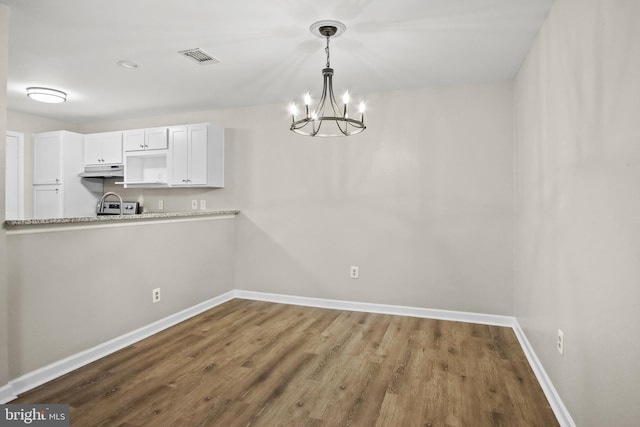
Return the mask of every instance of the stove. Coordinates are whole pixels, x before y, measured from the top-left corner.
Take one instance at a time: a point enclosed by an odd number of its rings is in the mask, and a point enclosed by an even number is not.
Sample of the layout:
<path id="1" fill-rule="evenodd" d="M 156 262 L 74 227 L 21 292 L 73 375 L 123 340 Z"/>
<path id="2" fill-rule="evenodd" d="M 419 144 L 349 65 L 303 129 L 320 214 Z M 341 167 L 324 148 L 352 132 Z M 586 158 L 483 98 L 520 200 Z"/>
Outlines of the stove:
<path id="1" fill-rule="evenodd" d="M 118 201 L 103 201 L 102 206 L 98 205 L 97 215 L 119 215 L 121 214 L 126 215 L 141 214 L 141 208 L 138 202 L 122 202 L 122 212 L 121 209 L 121 203 Z"/>

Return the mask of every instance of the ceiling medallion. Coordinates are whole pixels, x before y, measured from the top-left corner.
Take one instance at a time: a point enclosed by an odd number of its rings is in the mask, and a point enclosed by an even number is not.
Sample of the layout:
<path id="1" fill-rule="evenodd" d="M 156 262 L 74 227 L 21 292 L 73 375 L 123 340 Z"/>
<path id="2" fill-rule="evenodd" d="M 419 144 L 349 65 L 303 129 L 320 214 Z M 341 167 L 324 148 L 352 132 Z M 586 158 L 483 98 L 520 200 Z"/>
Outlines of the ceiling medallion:
<path id="1" fill-rule="evenodd" d="M 298 134 L 309 136 L 326 137 L 349 136 L 360 133 L 365 130 L 364 119 L 365 103 L 361 102 L 359 106 L 360 120 L 349 117 L 348 106 L 351 99 L 347 90 L 342 97 L 342 107 L 338 105 L 334 95 L 332 80 L 334 71 L 330 64 L 329 44 L 331 37 L 339 37 L 346 29 L 346 25 L 336 21 L 320 21 L 311 25 L 310 32 L 326 39 L 326 67 L 322 70 L 323 80 L 323 86 L 321 98 L 315 108 L 311 108 L 311 97 L 308 91 L 304 98 L 305 109 L 304 116 L 296 121 L 297 109 L 295 102 L 291 104 L 290 110 L 292 118 L 290 130 Z"/>

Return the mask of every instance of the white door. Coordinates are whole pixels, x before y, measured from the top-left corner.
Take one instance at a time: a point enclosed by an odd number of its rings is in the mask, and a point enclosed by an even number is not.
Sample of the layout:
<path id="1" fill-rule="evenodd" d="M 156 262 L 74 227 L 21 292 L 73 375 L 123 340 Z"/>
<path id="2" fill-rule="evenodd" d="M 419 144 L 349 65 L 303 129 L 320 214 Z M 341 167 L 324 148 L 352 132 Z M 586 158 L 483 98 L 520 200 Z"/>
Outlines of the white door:
<path id="1" fill-rule="evenodd" d="M 24 169 L 23 165 L 24 149 L 24 138 L 23 134 L 14 132 L 7 132 L 6 137 L 6 204 L 5 219 L 9 220 L 24 219 Z"/>
<path id="2" fill-rule="evenodd" d="M 62 190 L 60 185 L 35 185 L 33 188 L 33 216 L 35 219 L 50 218 L 59 218 L 63 216 L 62 201 Z"/>
<path id="3" fill-rule="evenodd" d="M 155 128 L 145 130 L 145 149 L 149 150 L 158 149 L 168 149 L 167 128 Z"/>
<path id="4" fill-rule="evenodd" d="M 94 165 L 102 163 L 102 141 L 99 135 L 89 135 L 85 137 L 84 144 L 84 161 L 85 165 Z"/>
<path id="5" fill-rule="evenodd" d="M 124 151 L 139 151 L 144 150 L 145 140 L 145 134 L 144 130 L 137 130 L 133 131 L 126 131 L 123 135 L 123 139 Z"/>
<path id="6" fill-rule="evenodd" d="M 33 149 L 33 185 L 44 184 L 58 184 L 62 183 L 61 178 L 61 134 L 55 133 L 34 134 Z"/>
<path id="7" fill-rule="evenodd" d="M 122 132 L 114 132 L 112 133 L 104 134 L 102 138 L 102 158 L 104 164 L 121 164 L 123 163 Z"/>
<path id="8" fill-rule="evenodd" d="M 171 174 L 170 179 L 170 183 L 174 185 L 187 185 L 188 173 L 188 136 L 187 127 L 177 127 L 170 129 L 171 148 L 170 159 L 171 164 L 170 167 Z"/>
<path id="9" fill-rule="evenodd" d="M 190 126 L 189 129 L 190 150 L 189 155 L 189 183 L 195 185 L 206 185 L 208 180 L 207 172 L 208 174 L 207 141 L 207 128 L 206 124 L 201 126 Z"/>

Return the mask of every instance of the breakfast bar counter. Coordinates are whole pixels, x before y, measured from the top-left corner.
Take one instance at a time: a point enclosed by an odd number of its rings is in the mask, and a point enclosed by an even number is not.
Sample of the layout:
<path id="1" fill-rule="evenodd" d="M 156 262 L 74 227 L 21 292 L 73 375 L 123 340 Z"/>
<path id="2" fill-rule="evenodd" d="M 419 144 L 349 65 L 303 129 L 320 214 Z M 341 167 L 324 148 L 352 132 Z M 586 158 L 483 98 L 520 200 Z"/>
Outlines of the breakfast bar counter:
<path id="1" fill-rule="evenodd" d="M 50 231 L 61 231 L 65 229 L 71 230 L 80 227 L 100 228 L 104 226 L 134 225 L 144 223 L 150 223 L 201 220 L 210 219 L 226 219 L 233 218 L 240 213 L 240 210 L 205 210 L 207 211 L 166 212 L 134 214 L 130 215 L 109 215 L 78 217 L 60 218 L 27 219 L 21 220 L 8 220 L 4 221 L 4 226 L 8 234 L 17 234 Z"/>

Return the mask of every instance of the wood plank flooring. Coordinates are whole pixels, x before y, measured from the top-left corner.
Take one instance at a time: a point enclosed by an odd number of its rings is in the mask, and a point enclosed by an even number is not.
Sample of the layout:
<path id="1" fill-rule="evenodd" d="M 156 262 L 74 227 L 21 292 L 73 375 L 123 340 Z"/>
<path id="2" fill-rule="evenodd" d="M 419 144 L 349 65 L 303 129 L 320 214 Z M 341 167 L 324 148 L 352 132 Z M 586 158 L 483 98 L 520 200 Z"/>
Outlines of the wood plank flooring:
<path id="1" fill-rule="evenodd" d="M 65 403 L 70 405 L 71 426 L 226 426 L 474 426 L 558 426 L 557 421 L 511 329 L 507 328 L 409 317 L 331 310 L 235 299 L 26 393 L 11 403 Z"/>

